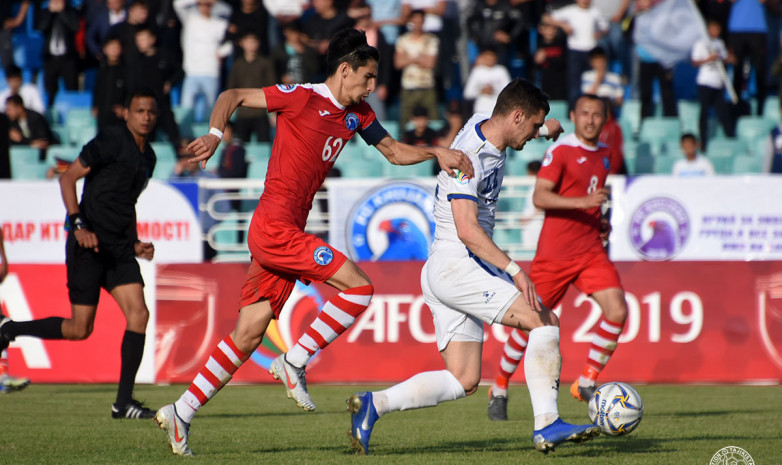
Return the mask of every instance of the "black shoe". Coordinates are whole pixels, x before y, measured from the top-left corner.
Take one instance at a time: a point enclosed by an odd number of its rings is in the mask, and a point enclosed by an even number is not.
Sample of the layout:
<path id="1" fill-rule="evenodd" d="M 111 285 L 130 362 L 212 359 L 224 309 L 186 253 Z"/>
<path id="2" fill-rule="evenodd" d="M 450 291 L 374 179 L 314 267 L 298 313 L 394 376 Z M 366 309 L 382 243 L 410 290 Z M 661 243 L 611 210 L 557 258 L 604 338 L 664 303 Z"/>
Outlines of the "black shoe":
<path id="1" fill-rule="evenodd" d="M 11 319 L 5 316 L 0 314 L 0 352 L 1 352 L 7 349 L 11 341 L 15 340 L 4 335 L 2 330 L 3 326 L 12 321 Z"/>
<path id="2" fill-rule="evenodd" d="M 488 416 L 490 420 L 497 421 L 507 421 L 507 396 L 494 396 L 490 389 L 490 398 L 488 406 Z"/>
<path id="3" fill-rule="evenodd" d="M 145 407 L 142 403 L 136 400 L 131 400 L 121 407 L 116 404 L 112 404 L 112 418 L 117 419 L 127 418 L 130 419 L 149 419 L 154 418 L 156 411 Z"/>

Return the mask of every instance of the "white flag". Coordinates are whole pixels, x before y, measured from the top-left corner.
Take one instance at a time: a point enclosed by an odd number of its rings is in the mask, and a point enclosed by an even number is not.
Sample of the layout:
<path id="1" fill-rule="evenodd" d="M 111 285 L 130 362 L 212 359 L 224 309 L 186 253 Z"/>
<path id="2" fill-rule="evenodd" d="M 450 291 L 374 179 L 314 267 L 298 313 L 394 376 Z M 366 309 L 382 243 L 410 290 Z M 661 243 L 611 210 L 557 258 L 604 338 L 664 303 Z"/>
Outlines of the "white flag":
<path id="1" fill-rule="evenodd" d="M 689 59 L 691 50 L 697 41 L 705 37 L 705 28 L 700 14 L 691 7 L 690 0 L 663 0 L 646 12 L 638 15 L 635 20 L 633 39 L 636 44 L 642 47 L 648 52 L 661 64 L 667 68 L 673 67 L 677 62 Z"/>

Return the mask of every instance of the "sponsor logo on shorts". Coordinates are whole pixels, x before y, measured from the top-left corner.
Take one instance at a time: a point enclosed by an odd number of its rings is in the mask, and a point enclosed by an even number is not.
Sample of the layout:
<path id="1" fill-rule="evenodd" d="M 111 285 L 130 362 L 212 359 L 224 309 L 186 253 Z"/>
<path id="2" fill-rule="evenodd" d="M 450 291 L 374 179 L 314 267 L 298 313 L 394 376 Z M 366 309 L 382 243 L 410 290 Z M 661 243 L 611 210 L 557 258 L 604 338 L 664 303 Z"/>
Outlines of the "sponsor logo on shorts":
<path id="1" fill-rule="evenodd" d="M 488 304 L 493 298 L 496 294 L 496 292 L 483 291 L 483 296 L 485 299 L 485 303 Z"/>
<path id="2" fill-rule="evenodd" d="M 282 92 L 286 93 L 290 93 L 296 89 L 297 85 L 293 84 L 277 84 L 277 88 Z"/>
<path id="3" fill-rule="evenodd" d="M 542 162 L 542 166 L 548 166 L 551 164 L 553 160 L 553 156 L 551 152 L 546 152 L 543 158 Z"/>
<path id="4" fill-rule="evenodd" d="M 334 257 L 334 253 L 329 247 L 323 246 L 319 246 L 314 252 L 313 257 L 315 262 L 320 265 L 324 266 L 330 264 Z"/>
<path id="5" fill-rule="evenodd" d="M 691 228 L 689 217 L 684 207 L 674 199 L 660 196 L 651 198 L 640 205 L 631 217 L 629 234 L 631 243 L 637 252 L 646 260 L 655 261 L 669 260 L 679 253 L 689 237 Z"/>
<path id="6" fill-rule="evenodd" d="M 350 131 L 355 131 L 358 127 L 359 123 L 359 119 L 357 115 L 354 113 L 348 113 L 345 118 L 345 120 L 346 128 Z"/>
<path id="7" fill-rule="evenodd" d="M 433 213 L 434 197 L 430 189 L 408 182 L 390 182 L 368 192 L 361 200 L 356 203 L 348 217 L 347 232 L 349 255 L 355 261 L 426 260 L 434 234 L 435 226 Z"/>
<path id="8" fill-rule="evenodd" d="M 714 455 L 708 465 L 754 465 L 755 463 L 753 459 L 748 452 L 741 448 L 734 446 L 728 446 L 721 449 Z"/>

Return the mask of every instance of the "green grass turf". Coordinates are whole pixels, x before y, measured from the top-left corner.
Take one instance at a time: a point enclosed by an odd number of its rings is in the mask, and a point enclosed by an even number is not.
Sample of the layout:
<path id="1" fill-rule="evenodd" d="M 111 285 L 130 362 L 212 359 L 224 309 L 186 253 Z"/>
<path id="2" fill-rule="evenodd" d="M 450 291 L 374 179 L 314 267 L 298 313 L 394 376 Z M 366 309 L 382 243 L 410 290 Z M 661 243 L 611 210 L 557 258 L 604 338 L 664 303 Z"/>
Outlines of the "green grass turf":
<path id="1" fill-rule="evenodd" d="M 492 422 L 487 419 L 487 388 L 482 386 L 476 395 L 438 407 L 390 414 L 379 421 L 372 436 L 372 457 L 352 456 L 347 435 L 349 419 L 344 400 L 359 387 L 351 386 L 309 386 L 319 410 L 305 413 L 286 398 L 282 386 L 228 386 L 196 416 L 191 430 L 190 445 L 197 457 L 187 458 L 172 456 L 163 434 L 152 420 L 112 420 L 109 411 L 116 390 L 114 385 L 32 385 L 24 391 L 0 396 L 0 464 L 151 464 L 166 463 L 251 464 L 332 463 L 437 464 L 442 463 L 605 464 L 708 464 L 717 450 L 730 445 L 741 447 L 751 454 L 756 464 L 782 464 L 782 392 L 778 386 L 636 386 L 645 403 L 645 417 L 637 430 L 624 438 L 600 437 L 583 445 L 565 444 L 546 457 L 533 449 L 531 438 L 532 423 L 530 402 L 525 386 L 512 386 L 508 422 Z M 135 396 L 155 408 L 176 399 L 187 386 L 137 386 Z M 563 419 L 573 422 L 588 422 L 586 405 L 571 399 L 563 391 L 559 402 Z"/>

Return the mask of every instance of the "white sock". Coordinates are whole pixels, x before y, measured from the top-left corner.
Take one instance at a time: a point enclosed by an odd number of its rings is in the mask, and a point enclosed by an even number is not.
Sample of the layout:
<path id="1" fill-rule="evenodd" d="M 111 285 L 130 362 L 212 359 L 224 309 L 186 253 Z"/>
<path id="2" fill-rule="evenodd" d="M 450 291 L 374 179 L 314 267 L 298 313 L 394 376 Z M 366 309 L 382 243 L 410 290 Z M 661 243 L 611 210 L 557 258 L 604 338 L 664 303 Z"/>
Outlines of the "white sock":
<path id="1" fill-rule="evenodd" d="M 492 395 L 496 397 L 506 397 L 507 399 L 507 394 L 508 390 L 503 388 L 498 387 L 496 383 L 492 385 L 491 390 Z"/>
<path id="2" fill-rule="evenodd" d="M 555 326 L 543 326 L 529 331 L 529 340 L 526 351 L 524 361 L 525 376 L 531 399 L 536 430 L 546 426 L 558 418 L 557 404 L 561 363 L 561 357 L 559 349 L 559 328 Z"/>
<path id="3" fill-rule="evenodd" d="M 177 415 L 185 422 L 189 424 L 192 420 L 197 410 L 191 406 L 191 403 L 188 403 L 184 398 L 188 394 L 187 390 L 186 393 L 178 400 L 174 403 L 176 410 Z"/>
<path id="4" fill-rule="evenodd" d="M 447 370 L 420 373 L 399 384 L 385 390 L 373 393 L 373 404 L 379 416 L 394 411 L 400 411 L 435 406 L 442 402 L 455 400 L 466 396 L 465 392 L 459 381 Z"/>

